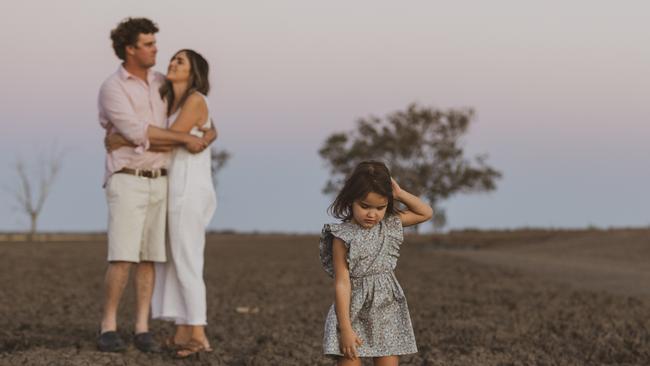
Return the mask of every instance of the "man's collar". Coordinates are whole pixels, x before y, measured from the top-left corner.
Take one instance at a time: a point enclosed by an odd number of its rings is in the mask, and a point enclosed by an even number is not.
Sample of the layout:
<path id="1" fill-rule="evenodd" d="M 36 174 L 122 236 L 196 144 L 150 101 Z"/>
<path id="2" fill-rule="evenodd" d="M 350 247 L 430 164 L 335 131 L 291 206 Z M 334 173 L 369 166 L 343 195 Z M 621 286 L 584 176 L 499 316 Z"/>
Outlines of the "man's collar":
<path id="1" fill-rule="evenodd" d="M 120 64 L 118 71 L 119 75 L 122 80 L 126 80 L 130 78 L 137 79 L 139 79 L 129 72 L 126 69 L 123 64 Z M 147 71 L 147 81 L 150 82 L 154 80 L 155 75 L 154 71 L 150 68 Z"/>
<path id="2" fill-rule="evenodd" d="M 125 69 L 124 65 L 121 64 L 118 68 L 118 73 L 121 79 L 124 80 L 129 79 L 127 78 L 134 77 Z"/>

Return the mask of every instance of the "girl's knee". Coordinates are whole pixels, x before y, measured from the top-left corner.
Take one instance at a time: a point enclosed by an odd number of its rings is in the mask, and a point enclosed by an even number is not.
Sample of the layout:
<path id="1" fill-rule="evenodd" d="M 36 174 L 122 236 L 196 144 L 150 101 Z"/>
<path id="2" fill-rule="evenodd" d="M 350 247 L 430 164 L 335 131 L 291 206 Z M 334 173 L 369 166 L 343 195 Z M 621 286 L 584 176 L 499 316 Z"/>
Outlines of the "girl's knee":
<path id="1" fill-rule="evenodd" d="M 385 356 L 381 357 L 377 357 L 373 359 L 374 366 L 398 366 L 399 364 L 399 357 L 397 356 Z"/>
<path id="2" fill-rule="evenodd" d="M 358 358 L 353 360 L 345 357 L 337 357 L 337 366 L 361 366 L 362 364 L 361 358 Z"/>

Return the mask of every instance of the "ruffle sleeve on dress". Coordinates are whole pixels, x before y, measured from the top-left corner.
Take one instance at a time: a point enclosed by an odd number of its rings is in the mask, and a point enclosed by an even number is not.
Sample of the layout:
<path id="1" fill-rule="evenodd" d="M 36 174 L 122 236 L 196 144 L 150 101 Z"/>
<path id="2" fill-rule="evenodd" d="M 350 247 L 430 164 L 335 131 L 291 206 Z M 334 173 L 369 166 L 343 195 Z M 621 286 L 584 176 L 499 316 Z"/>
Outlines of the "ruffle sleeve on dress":
<path id="1" fill-rule="evenodd" d="M 336 237 L 342 240 L 347 248 L 350 249 L 350 244 L 353 238 L 353 234 L 349 229 L 346 224 L 325 224 L 322 230 L 319 247 L 321 263 L 325 271 L 330 277 L 334 277 L 333 258 L 333 238 Z M 348 256 L 348 264 L 349 262 L 349 254 Z"/>
<path id="2" fill-rule="evenodd" d="M 403 241 L 403 228 L 400 216 L 396 214 L 384 219 L 385 227 L 387 238 L 387 251 L 390 256 L 393 257 L 392 262 L 395 267 L 397 259 L 399 257 L 400 247 Z"/>

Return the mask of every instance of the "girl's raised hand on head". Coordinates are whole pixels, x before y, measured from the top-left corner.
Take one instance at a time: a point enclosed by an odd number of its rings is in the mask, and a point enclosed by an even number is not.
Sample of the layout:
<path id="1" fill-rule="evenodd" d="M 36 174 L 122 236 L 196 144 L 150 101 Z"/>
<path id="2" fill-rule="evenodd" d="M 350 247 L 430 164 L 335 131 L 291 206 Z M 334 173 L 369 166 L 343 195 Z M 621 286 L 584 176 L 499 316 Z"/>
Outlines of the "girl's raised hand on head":
<path id="1" fill-rule="evenodd" d="M 398 198 L 400 193 L 401 193 L 401 188 L 394 178 L 391 177 L 391 181 L 393 193 L 393 196 L 396 200 Z"/>

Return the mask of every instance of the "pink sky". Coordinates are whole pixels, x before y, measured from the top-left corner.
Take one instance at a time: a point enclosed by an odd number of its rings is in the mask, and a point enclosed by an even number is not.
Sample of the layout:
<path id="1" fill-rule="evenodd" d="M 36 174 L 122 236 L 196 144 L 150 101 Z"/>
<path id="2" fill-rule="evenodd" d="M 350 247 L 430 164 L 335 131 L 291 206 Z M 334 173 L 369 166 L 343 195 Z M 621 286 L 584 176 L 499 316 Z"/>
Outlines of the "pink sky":
<path id="1" fill-rule="evenodd" d="M 15 3 L 0 15 L 0 45 L 4 51 L 0 95 L 4 123 L 2 164 L 9 165 L 17 152 L 29 157 L 33 141 L 42 146 L 54 139 L 71 152 L 64 174 L 43 215 L 43 227 L 69 229 L 102 229 L 105 224 L 105 208 L 100 184 L 102 167 L 101 132 L 96 121 L 96 92 L 103 79 L 119 65 L 110 47 L 108 32 L 125 16 L 148 16 L 160 24 L 158 70 L 164 71 L 169 56 L 179 48 L 195 48 L 211 61 L 214 92 L 209 96 L 222 133 L 220 144 L 235 154 L 220 186 L 221 205 L 212 226 L 216 228 L 315 231 L 326 217 L 323 213 L 329 198 L 319 195 L 326 173 L 315 151 L 330 132 L 351 129 L 356 118 L 373 114 L 381 116 L 415 101 L 444 108 L 466 106 L 475 107 L 478 117 L 466 141 L 469 151 L 490 153 L 490 162 L 505 173 L 498 191 L 486 196 L 465 196 L 446 203 L 451 226 L 512 227 L 516 226 L 645 225 L 650 222 L 646 190 L 650 177 L 643 169 L 649 158 L 650 52 L 648 45 L 648 2 L 554 1 L 533 4 L 514 1 L 472 3 L 416 1 L 302 2 L 296 0 L 249 4 L 203 1 L 160 4 L 156 1 L 103 3 L 75 1 Z M 302 221 L 274 219 L 271 209 L 262 208 L 258 219 L 243 218 L 259 202 L 265 200 L 265 191 L 243 182 L 261 176 L 278 176 L 277 187 L 310 207 L 295 207 L 272 200 L 268 202 L 286 207 L 286 217 L 305 209 Z M 7 209 L 0 213 L 5 230 L 24 226 L 18 214 Z M 56 215 L 57 207 L 81 192 L 88 196 L 64 215 Z M 306 177 L 307 186 L 291 188 L 290 177 Z M 3 184 L 11 184 L 11 176 L 3 174 Z M 559 201 L 568 206 L 558 214 Z M 79 214 L 89 207 L 92 215 Z M 260 158 L 269 161 L 260 168 Z"/>

